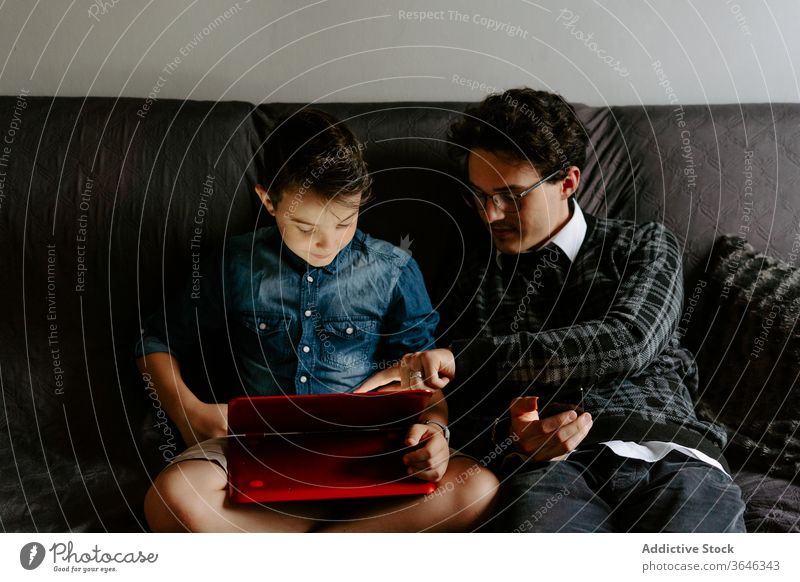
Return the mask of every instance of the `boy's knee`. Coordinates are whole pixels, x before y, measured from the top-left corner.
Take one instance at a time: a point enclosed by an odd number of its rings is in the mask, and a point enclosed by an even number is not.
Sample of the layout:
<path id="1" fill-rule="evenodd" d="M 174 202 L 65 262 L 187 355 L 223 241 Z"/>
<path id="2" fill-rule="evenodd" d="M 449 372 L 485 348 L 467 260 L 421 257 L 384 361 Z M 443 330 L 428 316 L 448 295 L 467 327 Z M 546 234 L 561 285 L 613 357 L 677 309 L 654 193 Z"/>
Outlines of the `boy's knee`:
<path id="1" fill-rule="evenodd" d="M 471 487 L 479 498 L 492 498 L 497 494 L 499 487 L 499 481 L 493 472 L 485 468 L 478 465 L 472 465 L 478 470 L 471 478 Z"/>
<path id="2" fill-rule="evenodd" d="M 184 463 L 169 466 L 157 476 L 145 499 L 145 515 L 153 531 L 202 531 L 203 515 L 211 509 L 204 495 L 208 480 L 201 474 L 213 469 L 209 465 L 196 465 L 190 468 L 181 466 L 189 463 Z M 195 475 L 200 467 L 205 470 L 199 475 Z"/>
<path id="3" fill-rule="evenodd" d="M 164 481 L 157 477 L 145 495 L 144 509 L 145 517 L 150 528 L 153 532 L 166 533 L 187 531 L 187 527 L 178 519 L 177 512 L 174 501 L 178 496 L 169 485 L 165 485 Z"/>
<path id="4" fill-rule="evenodd" d="M 492 504 L 499 487 L 499 481 L 492 471 L 464 457 L 456 457 L 453 480 L 457 486 L 455 490 L 459 497 L 458 506 L 465 507 L 472 505 L 479 506 L 487 506 Z"/>

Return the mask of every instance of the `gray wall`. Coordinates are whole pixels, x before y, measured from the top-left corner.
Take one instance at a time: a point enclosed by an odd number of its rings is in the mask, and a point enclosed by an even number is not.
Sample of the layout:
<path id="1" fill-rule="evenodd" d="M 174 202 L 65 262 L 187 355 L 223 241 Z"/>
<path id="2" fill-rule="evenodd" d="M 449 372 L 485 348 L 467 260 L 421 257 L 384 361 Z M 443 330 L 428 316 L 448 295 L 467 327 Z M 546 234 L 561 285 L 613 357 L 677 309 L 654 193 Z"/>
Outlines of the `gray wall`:
<path id="1" fill-rule="evenodd" d="M 44 2 L 6 0 L 0 9 L 0 93 L 4 94 L 122 96 L 261 101 L 301 101 L 477 100 L 494 88 L 527 85 L 559 91 L 571 100 L 592 104 L 800 101 L 797 67 L 800 60 L 800 4 L 792 0 L 713 0 L 689 2 L 677 0 L 536 2 L 526 0 L 445 2 L 440 0 L 308 1 L 212 0 L 51 0 Z M 429 10 L 426 20 L 415 19 L 414 11 Z"/>

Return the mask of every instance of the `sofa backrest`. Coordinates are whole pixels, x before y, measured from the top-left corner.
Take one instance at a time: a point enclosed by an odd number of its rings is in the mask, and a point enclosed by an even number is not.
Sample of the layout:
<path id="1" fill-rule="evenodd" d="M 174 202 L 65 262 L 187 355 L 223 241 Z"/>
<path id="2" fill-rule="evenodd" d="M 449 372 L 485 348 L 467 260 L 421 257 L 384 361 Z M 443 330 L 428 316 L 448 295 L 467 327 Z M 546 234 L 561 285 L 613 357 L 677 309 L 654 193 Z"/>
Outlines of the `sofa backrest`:
<path id="1" fill-rule="evenodd" d="M 772 104 L 594 107 L 577 104 L 575 108 L 589 135 L 592 146 L 577 197 L 583 208 L 594 215 L 661 222 L 674 231 L 684 246 L 685 274 L 690 281 L 701 275 L 715 239 L 723 233 L 741 233 L 755 247 L 786 260 L 800 231 L 800 104 Z M 423 200 L 415 207 L 434 217 L 402 212 L 409 219 L 408 226 L 424 220 L 434 233 L 419 236 L 438 243 L 419 250 L 426 261 L 442 250 L 435 230 L 453 221 L 441 216 L 438 206 L 452 196 L 460 175 L 446 154 L 447 125 L 468 105 L 464 103 L 315 104 L 345 120 L 367 144 L 366 153 L 372 171 L 378 173 L 378 193 L 383 201 L 402 196 Z M 270 119 L 297 108 L 295 104 L 270 104 L 259 108 Z M 364 217 L 369 228 L 384 229 L 395 238 L 405 227 Z M 447 207 L 461 208 L 450 199 Z"/>
<path id="2" fill-rule="evenodd" d="M 4 411 L 0 416 L 0 465 L 17 468 L 19 480 L 5 470 L 0 495 L 22 514 L 2 516 L 6 528 L 77 529 L 89 518 L 96 529 L 114 522 L 113 513 L 122 511 L 121 519 L 131 520 L 127 498 L 138 508 L 147 476 L 143 466 L 164 461 L 158 446 L 139 447 L 156 411 L 133 364 L 132 350 L 142 318 L 159 307 L 163 297 L 190 275 L 197 227 L 201 249 L 217 248 L 226 236 L 252 229 L 255 206 L 250 194 L 255 176 L 250 157 L 258 149 L 263 131 L 247 103 L 161 101 L 150 104 L 139 99 L 87 98 L 1 97 L 0 125 L 7 148 L 0 164 L 2 183 L 0 218 L 3 282 L 0 286 L 0 355 Z M 213 196 L 202 197 L 209 174 L 213 177 Z M 40 515 L 27 514 L 26 492 Z M 36 501 L 50 490 L 48 502 Z M 91 496 L 81 492 L 98 486 Z M 61 504 L 59 494 L 72 500 Z"/>
<path id="3" fill-rule="evenodd" d="M 134 473 L 119 491 L 143 491 L 150 461 L 159 460 L 158 445 L 141 447 L 145 426 L 154 413 L 130 355 L 142 319 L 190 276 L 197 244 L 206 256 L 228 237 L 267 223 L 253 193 L 263 141 L 276 117 L 299 106 L 290 104 L 261 105 L 142 99 L 17 97 L 0 97 L 0 266 L 4 281 L 0 287 L 0 368 L 5 411 L 0 416 L 0 454 L 48 483 L 55 456 L 64 459 L 64 475 L 91 461 L 107 468 L 123 466 Z M 785 259 L 795 243 L 800 217 L 800 104 L 755 105 L 600 107 L 576 106 L 593 145 L 578 198 L 585 210 L 597 215 L 666 223 L 684 244 L 687 290 L 703 274 L 716 237 L 726 232 L 742 232 L 753 246 Z M 475 217 L 458 198 L 460 175 L 444 148 L 448 125 L 467 105 L 463 103 L 320 104 L 350 125 L 366 144 L 366 157 L 376 178 L 375 200 L 361 215 L 362 229 L 407 248 L 420 263 L 435 304 L 448 293 L 466 248 L 485 235 Z M 2 495 L 18 496 L 19 482 L 2 484 Z"/>

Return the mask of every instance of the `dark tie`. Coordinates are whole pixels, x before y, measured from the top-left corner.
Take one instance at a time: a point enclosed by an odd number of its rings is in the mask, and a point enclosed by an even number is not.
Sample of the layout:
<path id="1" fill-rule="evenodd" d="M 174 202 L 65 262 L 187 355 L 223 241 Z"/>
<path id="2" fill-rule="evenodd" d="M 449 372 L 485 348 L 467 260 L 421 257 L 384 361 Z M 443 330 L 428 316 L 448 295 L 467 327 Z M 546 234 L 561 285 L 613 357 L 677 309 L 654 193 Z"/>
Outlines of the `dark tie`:
<path id="1" fill-rule="evenodd" d="M 516 288 L 519 292 L 530 296 L 531 301 L 535 298 L 536 309 L 544 313 L 549 313 L 547 327 L 561 327 L 561 316 L 570 317 L 574 315 L 570 309 L 555 309 L 558 299 L 567 300 L 564 294 L 566 281 L 571 265 L 569 258 L 557 245 L 551 243 L 547 247 L 531 252 L 518 255 L 500 255 L 502 277 L 509 289 Z"/>

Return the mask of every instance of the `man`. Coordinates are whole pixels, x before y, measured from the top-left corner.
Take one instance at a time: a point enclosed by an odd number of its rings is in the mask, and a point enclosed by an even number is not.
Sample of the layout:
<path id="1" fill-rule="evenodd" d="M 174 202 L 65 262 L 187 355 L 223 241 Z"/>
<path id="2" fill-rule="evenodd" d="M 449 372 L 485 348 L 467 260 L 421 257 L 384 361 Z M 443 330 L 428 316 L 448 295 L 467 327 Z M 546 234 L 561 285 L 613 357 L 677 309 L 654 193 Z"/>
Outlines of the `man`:
<path id="1" fill-rule="evenodd" d="M 490 434 L 495 441 L 484 459 L 493 460 L 503 484 L 494 524 L 499 531 L 696 531 L 713 532 L 744 531 L 742 494 L 729 475 L 720 451 L 726 437 L 720 428 L 698 419 L 689 393 L 697 387 L 697 370 L 691 354 L 680 346 L 676 332 L 683 301 L 681 253 L 675 236 L 659 223 L 636 224 L 630 221 L 595 217 L 584 213 L 575 199 L 589 140 L 573 109 L 556 94 L 516 88 L 487 98 L 451 126 L 450 143 L 465 161 L 470 202 L 490 232 L 493 244 L 490 253 L 477 253 L 465 264 L 442 320 L 445 348 L 422 353 L 404 361 L 412 377 L 422 370 L 430 385 L 447 385 L 453 432 L 462 434 L 461 448 L 481 452 L 482 438 Z M 561 460 L 546 461 L 568 452 Z"/>

